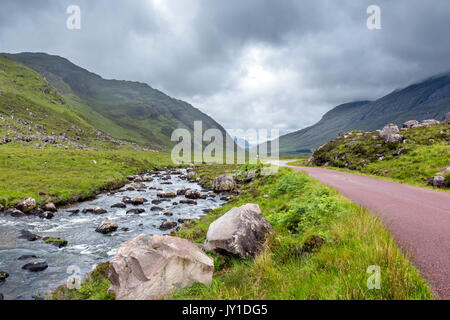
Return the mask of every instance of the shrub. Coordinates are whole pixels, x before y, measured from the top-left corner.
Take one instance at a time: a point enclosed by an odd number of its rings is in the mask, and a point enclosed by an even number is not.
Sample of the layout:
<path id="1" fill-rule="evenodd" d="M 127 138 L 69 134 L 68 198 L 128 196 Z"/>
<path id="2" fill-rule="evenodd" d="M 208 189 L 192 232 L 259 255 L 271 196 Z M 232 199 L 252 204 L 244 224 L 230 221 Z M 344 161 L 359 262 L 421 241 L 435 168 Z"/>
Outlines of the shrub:
<path id="1" fill-rule="evenodd" d="M 303 190 L 308 182 L 309 181 L 308 177 L 304 174 L 294 173 L 289 173 L 280 180 L 276 186 L 275 190 L 277 194 L 286 193 L 290 193 L 299 192 Z"/>

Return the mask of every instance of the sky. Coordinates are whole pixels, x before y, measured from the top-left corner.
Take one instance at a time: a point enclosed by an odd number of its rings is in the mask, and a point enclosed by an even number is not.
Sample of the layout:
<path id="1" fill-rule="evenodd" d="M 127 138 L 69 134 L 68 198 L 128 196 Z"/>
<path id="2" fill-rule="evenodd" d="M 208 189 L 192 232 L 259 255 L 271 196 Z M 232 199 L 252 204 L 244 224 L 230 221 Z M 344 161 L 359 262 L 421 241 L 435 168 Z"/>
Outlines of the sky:
<path id="1" fill-rule="evenodd" d="M 338 0 L 136 0 L 132 1 L 80 0 L 1 0 L 0 13 L 0 52 L 43 52 L 63 56 L 78 65 L 109 79 L 141 81 L 174 97 L 187 101 L 212 117 L 227 129 L 277 129 L 283 134 L 314 124 L 328 111 L 340 104 L 358 100 L 372 100 L 425 78 L 450 70 L 450 1 L 446 0 Z M 78 5 L 81 11 L 81 29 L 67 29 L 66 22 L 70 15 L 66 12 L 69 5 Z M 369 5 L 379 5 L 381 29 L 370 30 L 367 26 Z"/>

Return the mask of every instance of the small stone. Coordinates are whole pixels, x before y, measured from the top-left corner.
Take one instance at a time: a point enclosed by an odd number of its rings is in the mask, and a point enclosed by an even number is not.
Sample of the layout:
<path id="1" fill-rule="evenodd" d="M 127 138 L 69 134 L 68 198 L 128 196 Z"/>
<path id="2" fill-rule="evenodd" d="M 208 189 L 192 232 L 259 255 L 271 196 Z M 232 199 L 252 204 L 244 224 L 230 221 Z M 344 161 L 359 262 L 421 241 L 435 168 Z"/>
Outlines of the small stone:
<path id="1" fill-rule="evenodd" d="M 21 230 L 21 236 L 19 238 L 25 239 L 29 241 L 35 241 L 42 238 L 41 237 L 41 236 L 34 234 L 29 231 L 24 229 L 25 230 Z"/>
<path id="2" fill-rule="evenodd" d="M 185 199 L 187 200 L 180 200 L 179 203 L 182 204 L 197 205 L 197 202 L 195 200 L 189 199 Z"/>
<path id="3" fill-rule="evenodd" d="M 16 205 L 16 208 L 24 213 L 26 213 L 35 208 L 36 206 L 36 200 L 30 197 L 25 200 L 22 201 Z"/>
<path id="4" fill-rule="evenodd" d="M 48 264 L 45 262 L 31 262 L 33 263 L 29 263 L 23 266 L 22 269 L 27 270 L 33 272 L 39 272 L 44 270 L 48 268 Z"/>
<path id="5" fill-rule="evenodd" d="M 445 187 L 445 178 L 442 176 L 435 176 L 433 179 L 432 184 L 434 187 L 441 188 Z"/>
<path id="6" fill-rule="evenodd" d="M 165 221 L 164 221 L 159 228 L 161 230 L 167 230 L 172 229 L 176 227 L 177 223 L 169 220 Z"/>
<path id="7" fill-rule="evenodd" d="M 23 255 L 19 257 L 18 260 L 26 260 L 33 259 L 37 259 L 38 257 L 34 255 Z"/>
<path id="8" fill-rule="evenodd" d="M 124 202 L 120 202 L 118 203 L 117 203 L 111 206 L 111 208 L 126 208 L 126 204 Z"/>
<path id="9" fill-rule="evenodd" d="M 201 198 L 202 195 L 201 194 L 198 190 L 187 190 L 185 193 L 185 197 L 189 199 L 197 199 Z"/>
<path id="10" fill-rule="evenodd" d="M 111 221 L 107 220 L 105 220 L 98 225 L 95 231 L 100 233 L 105 234 L 111 233 L 117 230 L 118 229 L 118 225 L 115 223 Z"/>
<path id="11" fill-rule="evenodd" d="M 104 209 L 100 207 L 97 207 L 93 209 L 93 213 L 98 215 L 107 213 L 108 212 Z"/>
<path id="12" fill-rule="evenodd" d="M 131 201 L 132 204 L 135 205 L 142 205 L 146 202 L 148 201 L 144 198 L 135 197 L 137 198 L 133 198 Z"/>
<path id="13" fill-rule="evenodd" d="M 126 212 L 128 214 L 140 214 L 145 212 L 145 209 L 139 208 L 137 209 L 131 209 Z"/>
<path id="14" fill-rule="evenodd" d="M 49 211 L 45 211 L 45 212 L 39 214 L 38 216 L 43 219 L 51 219 L 55 216 L 54 215 L 53 213 Z"/>
<path id="15" fill-rule="evenodd" d="M 42 239 L 45 243 L 50 244 L 59 248 L 63 248 L 63 247 L 67 246 L 68 243 L 67 240 L 60 238 L 54 238 L 46 237 Z"/>
<path id="16" fill-rule="evenodd" d="M 56 206 L 54 205 L 56 204 L 54 204 L 50 202 L 51 203 L 47 203 L 44 207 L 44 210 L 47 211 L 52 212 L 56 212 L 57 210 Z"/>

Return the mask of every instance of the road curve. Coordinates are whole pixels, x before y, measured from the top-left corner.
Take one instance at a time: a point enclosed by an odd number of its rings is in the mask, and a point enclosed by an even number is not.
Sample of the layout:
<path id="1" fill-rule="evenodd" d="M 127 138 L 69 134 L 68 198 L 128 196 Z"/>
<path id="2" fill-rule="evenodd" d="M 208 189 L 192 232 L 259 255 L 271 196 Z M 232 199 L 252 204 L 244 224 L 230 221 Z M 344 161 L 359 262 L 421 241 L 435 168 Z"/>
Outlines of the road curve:
<path id="1" fill-rule="evenodd" d="M 304 167 L 293 167 L 284 162 L 280 162 L 281 166 L 289 167 L 297 171 L 302 171 L 328 185 L 332 186 L 352 201 L 378 214 L 381 218 L 393 237 L 401 248 L 407 251 L 416 266 L 427 279 L 437 299 L 450 299 L 450 194 L 443 192 L 408 185 L 350 173 L 320 168 Z"/>

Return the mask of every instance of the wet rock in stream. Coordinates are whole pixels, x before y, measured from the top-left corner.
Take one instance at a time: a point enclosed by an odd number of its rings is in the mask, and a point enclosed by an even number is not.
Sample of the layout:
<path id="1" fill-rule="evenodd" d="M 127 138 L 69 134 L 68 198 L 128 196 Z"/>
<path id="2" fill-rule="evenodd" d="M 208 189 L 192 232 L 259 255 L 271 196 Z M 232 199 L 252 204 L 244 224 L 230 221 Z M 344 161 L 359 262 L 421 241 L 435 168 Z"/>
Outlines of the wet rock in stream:
<path id="1" fill-rule="evenodd" d="M 48 268 L 48 266 L 47 262 L 43 261 L 45 262 L 34 262 L 26 264 L 23 267 L 22 265 L 22 269 L 27 270 L 33 272 L 39 272 L 44 270 Z"/>

